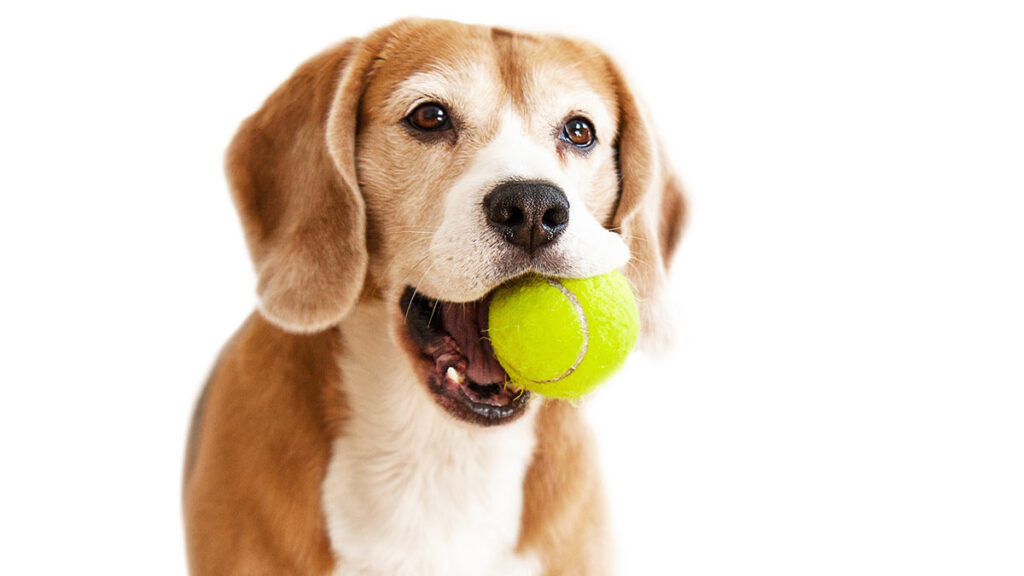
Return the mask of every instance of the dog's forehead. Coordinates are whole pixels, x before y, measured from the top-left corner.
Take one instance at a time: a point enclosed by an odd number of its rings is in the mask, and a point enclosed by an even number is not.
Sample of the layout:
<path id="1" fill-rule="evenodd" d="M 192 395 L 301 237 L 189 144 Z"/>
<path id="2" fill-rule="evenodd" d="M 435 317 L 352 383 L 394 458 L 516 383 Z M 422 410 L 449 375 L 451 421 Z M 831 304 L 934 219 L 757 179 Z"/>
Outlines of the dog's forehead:
<path id="1" fill-rule="evenodd" d="M 555 36 L 538 36 L 514 33 L 501 29 L 432 22 L 395 36 L 378 58 L 364 101 L 371 114 L 387 117 L 404 116 L 418 103 L 433 100 L 447 104 L 478 125 L 486 125 L 502 108 L 512 106 L 523 119 L 541 119 L 546 122 L 570 112 L 587 115 L 611 132 L 617 124 L 616 91 L 604 57 L 598 50 L 584 43 Z"/>

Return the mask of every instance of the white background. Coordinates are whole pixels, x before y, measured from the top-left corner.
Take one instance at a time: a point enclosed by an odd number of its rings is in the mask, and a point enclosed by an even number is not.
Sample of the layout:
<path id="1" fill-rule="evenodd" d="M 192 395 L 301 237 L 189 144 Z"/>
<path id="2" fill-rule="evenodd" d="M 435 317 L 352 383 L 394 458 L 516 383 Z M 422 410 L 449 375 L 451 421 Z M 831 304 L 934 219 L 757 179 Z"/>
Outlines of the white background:
<path id="1" fill-rule="evenodd" d="M 925 574 L 1024 574 L 1024 20 L 1011 2 L 755 2 L 647 3 L 631 0 L 612 4 L 515 1 L 458 5 L 442 2 L 254 3 L 5 3 L 0 12 L 0 463 L 0 574 L 184 574 L 179 488 L 184 440 L 192 403 L 221 344 L 254 306 L 253 276 L 222 174 L 222 153 L 235 128 L 301 61 L 333 42 L 412 14 L 588 36 L 617 56 L 648 103 L 674 163 L 688 187 L 693 212 L 673 278 L 679 346 L 661 362 L 637 356 L 620 379 L 595 394 L 587 409 L 597 430 L 624 574 L 750 575 Z"/>

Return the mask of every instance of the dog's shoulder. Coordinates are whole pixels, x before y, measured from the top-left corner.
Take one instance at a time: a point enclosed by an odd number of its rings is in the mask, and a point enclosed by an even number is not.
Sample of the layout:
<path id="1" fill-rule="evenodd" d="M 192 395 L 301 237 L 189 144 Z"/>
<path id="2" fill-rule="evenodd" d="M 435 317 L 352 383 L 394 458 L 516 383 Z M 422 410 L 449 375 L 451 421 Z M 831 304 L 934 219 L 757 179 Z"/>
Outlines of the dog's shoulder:
<path id="1" fill-rule="evenodd" d="M 276 573 L 327 574 L 333 565 L 318 493 L 330 454 L 330 443 L 344 407 L 335 381 L 336 371 L 329 368 L 335 361 L 337 336 L 334 331 L 305 335 L 286 333 L 254 313 L 241 327 L 222 352 L 197 405 L 189 441 L 184 490 L 185 517 L 192 574 L 263 573 L 268 565 L 281 568 Z M 303 565 L 286 569 L 278 564 L 285 558 Z"/>

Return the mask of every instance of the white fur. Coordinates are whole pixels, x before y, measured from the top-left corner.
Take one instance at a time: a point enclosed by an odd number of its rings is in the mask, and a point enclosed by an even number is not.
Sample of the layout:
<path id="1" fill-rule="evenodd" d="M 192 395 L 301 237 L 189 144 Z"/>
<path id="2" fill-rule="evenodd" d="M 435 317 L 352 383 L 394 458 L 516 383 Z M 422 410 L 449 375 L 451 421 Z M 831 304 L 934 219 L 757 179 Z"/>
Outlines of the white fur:
<path id="1" fill-rule="evenodd" d="M 531 576 L 541 572 L 536 558 L 515 554 L 520 529 L 524 477 L 534 449 L 535 404 L 516 422 L 493 428 L 483 428 L 457 421 L 436 405 L 420 376 L 414 373 L 406 356 L 391 337 L 384 304 L 359 304 L 342 324 L 343 350 L 340 365 L 349 409 L 343 434 L 336 440 L 323 488 L 323 502 L 331 544 L 338 559 L 337 575 L 484 576 Z"/>
<path id="2" fill-rule="evenodd" d="M 447 195 L 443 220 L 430 245 L 431 259 L 443 273 L 427 278 L 418 288 L 433 297 L 458 301 L 478 300 L 510 274 L 498 264 L 508 261 L 512 249 L 487 224 L 482 206 L 483 197 L 498 183 L 512 178 L 549 181 L 563 189 L 570 204 L 569 226 L 547 250 L 543 258 L 533 262 L 525 269 L 562 277 L 587 277 L 611 271 L 624 265 L 630 256 L 628 248 L 620 235 L 603 228 L 585 206 L 582 188 L 587 185 L 589 170 L 581 163 L 560 164 L 552 143 L 546 145 L 535 140 L 521 119 L 509 108 L 503 112 L 498 135 L 477 153 L 469 169 L 456 181 Z M 611 154 L 610 148 L 606 146 L 598 153 Z"/>

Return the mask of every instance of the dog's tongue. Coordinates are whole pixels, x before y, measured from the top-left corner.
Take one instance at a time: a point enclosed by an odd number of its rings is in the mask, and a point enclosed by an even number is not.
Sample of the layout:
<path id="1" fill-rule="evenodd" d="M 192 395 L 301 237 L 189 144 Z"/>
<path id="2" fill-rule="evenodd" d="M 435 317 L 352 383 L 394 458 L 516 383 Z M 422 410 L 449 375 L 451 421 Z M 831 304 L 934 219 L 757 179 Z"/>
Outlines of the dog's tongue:
<path id="1" fill-rule="evenodd" d="M 471 381 L 483 385 L 505 382 L 506 374 L 495 358 L 490 342 L 483 336 L 487 326 L 490 298 L 488 296 L 480 300 L 468 303 L 441 303 L 441 316 L 444 329 L 454 338 L 468 362 L 466 374 Z"/>

